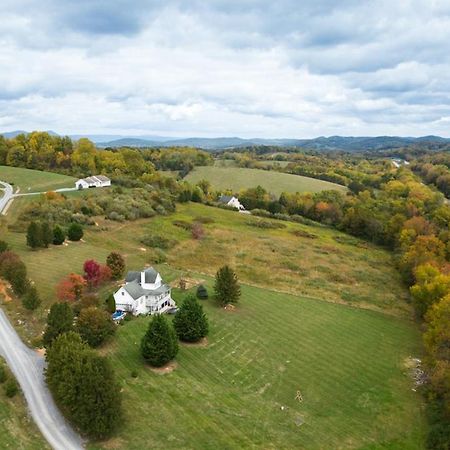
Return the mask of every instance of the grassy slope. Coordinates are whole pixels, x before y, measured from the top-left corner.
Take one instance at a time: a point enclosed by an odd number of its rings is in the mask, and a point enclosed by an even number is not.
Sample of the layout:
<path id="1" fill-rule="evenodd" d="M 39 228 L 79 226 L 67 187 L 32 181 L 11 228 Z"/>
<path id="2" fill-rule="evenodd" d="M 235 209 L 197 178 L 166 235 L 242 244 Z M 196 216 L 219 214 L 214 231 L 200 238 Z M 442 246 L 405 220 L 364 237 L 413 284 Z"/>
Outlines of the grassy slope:
<path id="1" fill-rule="evenodd" d="M 260 448 L 269 449 L 423 449 L 424 424 L 419 395 L 411 391 L 411 380 L 404 374 L 403 359 L 420 351 L 418 331 L 411 324 L 376 313 L 244 286 L 241 303 L 237 312 L 228 312 L 218 308 L 209 300 L 204 304 L 212 326 L 207 348 L 182 345 L 177 360 L 178 367 L 170 374 L 155 374 L 142 363 L 139 354 L 139 342 L 148 323 L 148 318 L 139 318 L 119 328 L 118 338 L 102 351 L 110 356 L 122 382 L 126 421 L 114 441 L 91 448 L 115 446 L 128 449 L 159 448 L 216 449 Z M 294 400 L 299 389 L 304 399 L 302 403 Z M 136 369 L 138 378 L 131 378 L 130 373 Z"/>
<path id="2" fill-rule="evenodd" d="M 32 192 L 37 192 L 51 190 L 68 187 L 73 187 L 74 185 L 75 178 L 63 175 L 52 173 L 20 168 L 5 166 L 0 166 L 0 180 L 12 184 L 15 188 L 20 187 L 21 193 Z"/>
<path id="3" fill-rule="evenodd" d="M 236 192 L 242 189 L 253 187 L 260 185 L 270 192 L 279 195 L 284 191 L 289 192 L 319 192 L 325 190 L 338 190 L 345 192 L 346 188 L 342 186 L 329 182 L 306 177 L 265 170 L 252 169 L 228 167 L 220 167 L 207 166 L 203 167 L 197 167 L 185 177 L 188 182 L 195 183 L 203 179 L 209 180 L 214 188 L 223 190 L 230 189 Z"/>

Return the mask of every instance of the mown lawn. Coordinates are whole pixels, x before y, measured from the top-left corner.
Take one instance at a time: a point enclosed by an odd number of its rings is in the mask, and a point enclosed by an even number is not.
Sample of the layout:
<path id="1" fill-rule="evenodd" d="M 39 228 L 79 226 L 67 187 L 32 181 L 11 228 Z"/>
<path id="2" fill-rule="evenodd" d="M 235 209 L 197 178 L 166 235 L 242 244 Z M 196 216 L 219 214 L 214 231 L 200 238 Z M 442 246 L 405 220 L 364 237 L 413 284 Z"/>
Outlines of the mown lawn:
<path id="1" fill-rule="evenodd" d="M 117 337 L 101 352 L 109 355 L 122 384 L 125 414 L 125 422 L 111 441 L 90 448 L 148 449 L 152 448 L 219 449 L 259 448 L 264 449 L 422 449 L 425 428 L 420 395 L 410 390 L 413 386 L 404 369 L 404 358 L 420 354 L 420 332 L 411 324 L 379 313 L 243 286 L 241 303 L 235 312 L 219 309 L 210 299 L 204 303 L 211 329 L 207 346 L 181 345 L 176 368 L 172 373 L 154 373 L 141 361 L 138 345 L 148 323 L 149 318 L 138 318 L 119 327 Z M 304 402 L 295 399 L 299 390 Z M 131 371 L 137 371 L 137 379 L 131 376 Z M 178 301 L 181 295 L 178 291 L 174 296 Z"/>
<path id="2" fill-rule="evenodd" d="M 53 173 L 7 166 L 0 166 L 0 180 L 13 185 L 15 192 L 18 187 L 21 193 L 45 191 L 69 187 L 74 187 L 75 178 L 68 176 Z"/>
<path id="3" fill-rule="evenodd" d="M 273 194 L 279 195 L 283 192 L 319 192 L 325 190 L 338 190 L 342 192 L 346 192 L 347 188 L 330 182 L 301 176 L 265 170 L 230 167 L 204 166 L 206 167 L 195 167 L 194 170 L 187 175 L 186 180 L 192 183 L 196 183 L 203 179 L 209 180 L 214 189 L 223 190 L 230 189 L 236 193 L 243 189 L 254 187 L 260 185 Z"/>

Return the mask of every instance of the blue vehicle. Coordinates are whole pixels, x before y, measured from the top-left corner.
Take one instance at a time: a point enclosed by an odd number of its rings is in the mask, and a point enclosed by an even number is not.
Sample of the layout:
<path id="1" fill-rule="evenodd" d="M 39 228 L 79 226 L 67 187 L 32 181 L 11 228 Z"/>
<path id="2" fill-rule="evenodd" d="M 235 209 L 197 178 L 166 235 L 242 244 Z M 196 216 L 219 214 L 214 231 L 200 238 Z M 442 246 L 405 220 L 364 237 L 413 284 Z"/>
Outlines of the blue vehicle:
<path id="1" fill-rule="evenodd" d="M 112 315 L 112 320 L 116 322 L 118 322 L 122 320 L 126 315 L 126 312 L 124 311 L 116 310 Z"/>

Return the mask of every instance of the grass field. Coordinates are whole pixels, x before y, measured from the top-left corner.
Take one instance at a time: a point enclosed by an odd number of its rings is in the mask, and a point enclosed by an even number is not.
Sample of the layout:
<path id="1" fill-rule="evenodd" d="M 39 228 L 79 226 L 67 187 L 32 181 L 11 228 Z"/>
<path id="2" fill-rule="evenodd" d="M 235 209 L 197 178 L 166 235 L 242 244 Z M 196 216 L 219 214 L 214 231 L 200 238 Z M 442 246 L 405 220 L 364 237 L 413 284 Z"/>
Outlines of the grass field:
<path id="1" fill-rule="evenodd" d="M 0 166 L 0 180 L 11 184 L 15 189 L 20 188 L 20 193 L 46 191 L 69 187 L 73 187 L 75 180 L 73 177 L 52 173 L 20 168 L 5 166 Z"/>
<path id="2" fill-rule="evenodd" d="M 126 416 L 124 425 L 112 441 L 90 448 L 157 449 L 231 449 L 250 448 L 273 449 L 422 449 L 425 426 L 421 409 L 420 394 L 411 391 L 411 380 L 404 374 L 403 359 L 420 352 L 418 329 L 406 322 L 377 313 L 278 293 L 243 285 L 241 303 L 237 311 L 231 312 L 218 308 L 209 299 L 205 305 L 211 328 L 207 347 L 182 345 L 175 370 L 168 374 L 156 374 L 144 365 L 139 354 L 139 343 L 148 323 L 148 318 L 136 319 L 119 328 L 117 338 L 101 351 L 109 355 L 122 383 Z M 300 403 L 295 397 L 299 389 L 304 400 Z M 138 372 L 137 378 L 130 377 L 133 370 Z"/>
<path id="3" fill-rule="evenodd" d="M 214 189 L 223 190 L 231 189 L 234 192 L 239 192 L 240 190 L 260 185 L 273 194 L 279 195 L 283 192 L 319 192 L 325 190 L 338 190 L 346 193 L 346 188 L 337 184 L 321 180 L 295 175 L 277 172 L 254 169 L 227 167 L 201 166 L 203 167 L 195 167 L 194 170 L 187 175 L 186 180 L 192 183 L 196 183 L 203 179 L 209 180 Z"/>

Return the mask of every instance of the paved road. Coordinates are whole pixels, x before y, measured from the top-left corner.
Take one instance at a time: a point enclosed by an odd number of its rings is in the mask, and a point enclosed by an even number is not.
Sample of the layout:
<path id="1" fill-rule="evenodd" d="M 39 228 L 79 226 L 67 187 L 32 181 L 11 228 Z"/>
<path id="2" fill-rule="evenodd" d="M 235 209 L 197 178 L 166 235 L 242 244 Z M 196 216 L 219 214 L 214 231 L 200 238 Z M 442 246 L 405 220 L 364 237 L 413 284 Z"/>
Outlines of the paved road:
<path id="1" fill-rule="evenodd" d="M 0 199 L 0 213 L 1 213 L 8 203 L 13 197 L 13 189 L 11 185 L 7 183 L 3 182 L 0 181 L 0 186 L 1 184 L 4 188 L 3 195 Z"/>
<path id="2" fill-rule="evenodd" d="M 21 340 L 12 326 L 3 310 L 0 309 L 0 355 L 3 356 L 16 378 L 23 392 L 33 419 L 48 442 L 55 450 L 79 450 L 84 448 L 80 436 L 76 434 L 64 418 L 56 406 L 44 380 L 45 358 L 36 352 L 28 348 Z M 9 201 L 14 197 L 12 188 L 8 183 L 0 182 L 5 188 L 4 196 L 0 200 L 0 214 Z"/>

